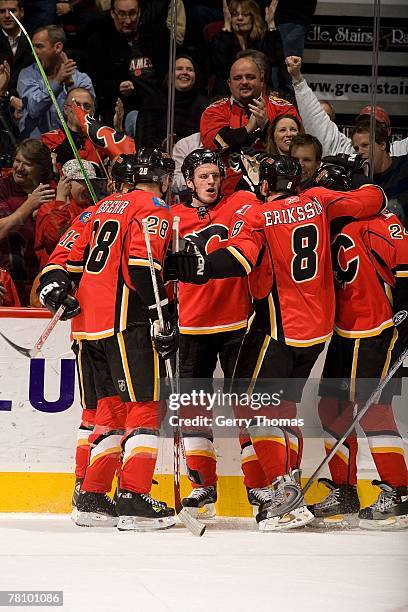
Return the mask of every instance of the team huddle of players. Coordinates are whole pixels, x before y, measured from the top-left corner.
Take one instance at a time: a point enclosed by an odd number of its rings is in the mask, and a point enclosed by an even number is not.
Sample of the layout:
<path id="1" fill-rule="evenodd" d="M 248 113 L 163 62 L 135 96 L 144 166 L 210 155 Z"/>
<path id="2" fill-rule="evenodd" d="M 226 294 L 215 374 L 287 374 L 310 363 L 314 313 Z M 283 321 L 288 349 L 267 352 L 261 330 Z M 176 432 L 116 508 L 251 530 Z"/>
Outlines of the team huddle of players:
<path id="1" fill-rule="evenodd" d="M 165 529 L 175 524 L 174 510 L 150 495 L 158 449 L 159 431 L 167 406 L 160 381 L 165 378 L 165 363 L 179 350 L 181 390 L 192 391 L 196 380 L 210 388 L 218 359 L 226 379 L 232 379 L 232 390 L 248 393 L 280 391 L 280 405 L 264 407 L 264 417 L 294 421 L 305 384 L 315 362 L 330 338 L 320 389 L 319 414 L 325 434 L 326 453 L 351 424 L 355 402 L 364 403 L 408 341 L 408 234 L 395 215 L 387 212 L 384 192 L 359 172 L 349 172 L 331 164 L 323 165 L 313 187 L 300 191 L 301 171 L 299 162 L 290 156 L 267 156 L 260 162 L 257 192 L 238 191 L 227 197 L 220 195 L 226 170 L 219 154 L 201 148 L 187 155 L 182 170 L 192 201 L 170 206 L 164 200 L 175 163 L 159 149 L 142 149 L 134 155 L 122 156 L 111 169 L 117 191 L 81 214 L 63 236 L 42 274 L 38 291 L 41 302 L 53 312 L 65 305 L 64 318 L 71 318 L 83 412 L 78 438 L 73 518 L 79 526 L 116 526 L 121 530 Z M 391 408 L 392 397 L 399 392 L 400 380 L 395 379 L 361 419 L 380 478 L 378 500 L 361 510 L 357 493 L 357 437 L 351 434 L 329 462 L 332 480 L 323 479 L 330 492 L 320 504 L 306 506 L 300 486 L 300 466 L 303 446 L 301 430 L 295 426 L 274 427 L 256 418 L 240 431 L 241 463 L 249 501 L 254 507 L 259 531 L 272 531 L 300 527 L 310 522 L 346 524 L 349 516 L 358 514 L 360 526 L 374 529 L 408 527 L 407 471 L 402 442 Z M 193 490 L 181 503 L 194 515 L 203 510 L 211 517 L 217 496 L 216 456 L 210 426 L 183 429 L 188 474 Z M 185 243 L 181 251 L 169 255 L 175 218 L 179 219 L 179 232 Z M 178 319 L 168 287 L 178 282 Z M 147 245 L 151 244 L 157 293 L 153 286 Z M 120 484 L 113 500 L 108 496 L 115 473 Z M 248 417 L 248 406 L 234 406 L 236 417 Z M 194 416 L 207 413 L 208 406 L 194 406 Z M 164 324 L 158 325 L 159 300 Z"/>

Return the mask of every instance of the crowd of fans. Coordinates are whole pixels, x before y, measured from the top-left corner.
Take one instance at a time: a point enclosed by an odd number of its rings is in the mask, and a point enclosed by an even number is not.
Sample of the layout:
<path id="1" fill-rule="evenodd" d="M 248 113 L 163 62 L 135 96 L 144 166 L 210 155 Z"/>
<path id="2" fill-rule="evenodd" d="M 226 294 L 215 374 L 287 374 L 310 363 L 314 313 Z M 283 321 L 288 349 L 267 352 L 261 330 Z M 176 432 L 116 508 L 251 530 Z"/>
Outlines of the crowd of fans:
<path id="1" fill-rule="evenodd" d="M 92 201 L 80 167 L 74 155 L 29 44 L 13 15 L 25 25 L 94 189 L 98 196 L 108 191 L 110 163 L 120 151 L 128 153 L 142 146 L 162 146 L 167 136 L 168 63 L 171 19 L 170 0 L 86 0 L 42 1 L 0 0 L 0 305 L 29 305 L 31 286 L 59 238 L 79 210 L 88 206 Z M 370 147 L 370 107 L 363 107 L 348 138 L 334 123 L 334 110 L 329 103 L 317 99 L 300 72 L 305 38 L 317 4 L 316 0 L 224 0 L 200 1 L 178 0 L 173 149 L 176 168 L 172 189 L 174 200 L 183 199 L 187 193 L 180 169 L 186 154 L 200 146 L 221 151 L 229 171 L 223 193 L 231 193 L 237 188 L 256 189 L 256 164 L 260 153 L 291 155 L 301 160 L 303 184 L 312 180 L 323 158 L 342 155 L 345 160 L 355 153 L 367 159 Z M 373 149 L 374 181 L 383 186 L 390 201 L 389 207 L 406 223 L 408 218 L 408 158 L 407 140 L 391 143 L 391 122 L 387 112 L 377 106 Z"/>

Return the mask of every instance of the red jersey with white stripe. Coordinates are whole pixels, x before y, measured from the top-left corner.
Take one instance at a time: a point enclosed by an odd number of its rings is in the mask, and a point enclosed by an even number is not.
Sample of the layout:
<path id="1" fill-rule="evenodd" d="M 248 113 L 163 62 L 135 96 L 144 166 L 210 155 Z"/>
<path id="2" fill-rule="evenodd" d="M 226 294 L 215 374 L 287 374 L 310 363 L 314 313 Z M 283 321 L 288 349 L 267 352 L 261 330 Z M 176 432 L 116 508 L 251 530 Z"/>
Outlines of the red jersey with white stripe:
<path id="1" fill-rule="evenodd" d="M 247 278 L 228 278 L 226 279 L 213 279 L 204 285 L 196 285 L 179 282 L 179 318 L 180 332 L 184 334 L 209 334 L 246 328 L 248 316 L 251 309 Z M 172 207 L 173 216 L 180 216 L 180 236 L 184 238 L 188 237 L 208 253 L 218 249 L 227 244 L 231 220 L 236 210 L 244 204 L 256 202 L 255 196 L 249 192 L 240 191 L 227 198 L 223 198 L 219 203 L 207 209 L 208 213 L 200 220 L 197 208 L 180 204 Z"/>
<path id="2" fill-rule="evenodd" d="M 385 211 L 376 217 L 348 223 L 332 240 L 332 254 L 336 293 L 335 329 L 339 335 L 347 337 L 366 337 L 378 335 L 385 329 L 393 326 L 392 318 L 393 312 L 390 287 L 394 286 L 396 278 L 406 276 L 408 281 L 408 233 L 394 214 Z"/>
<path id="3" fill-rule="evenodd" d="M 54 269 L 61 269 L 66 270 L 66 263 L 75 242 L 83 232 L 86 226 L 91 220 L 96 207 L 93 205 L 82 211 L 72 222 L 68 229 L 64 232 L 55 248 L 49 257 L 47 264 L 41 272 L 41 275 Z"/>
<path id="4" fill-rule="evenodd" d="M 234 216 L 228 250 L 250 274 L 258 262 L 262 251 L 269 250 L 273 272 L 268 272 L 265 281 L 271 283 L 268 296 L 270 333 L 272 337 L 294 346 L 308 346 L 327 341 L 333 330 L 335 306 L 334 286 L 330 248 L 330 235 L 329 222 L 339 217 L 351 217 L 358 218 L 376 214 L 385 206 L 386 199 L 382 189 L 376 186 L 368 185 L 351 192 L 337 192 L 322 188 L 313 188 L 289 197 L 280 196 L 263 204 L 244 205 Z"/>
<path id="5" fill-rule="evenodd" d="M 144 324 L 148 321 L 148 310 L 133 290 L 128 267 L 149 265 L 145 239 L 142 229 L 142 220 L 147 219 L 150 239 L 155 268 L 161 271 L 165 254 L 171 238 L 172 216 L 165 202 L 152 193 L 138 190 L 125 194 L 114 194 L 99 202 L 94 208 L 92 216 L 81 235 L 74 242 L 66 267 L 67 271 L 74 275 L 78 273 L 82 275 L 76 295 L 81 307 L 81 313 L 72 320 L 72 332 L 75 339 L 97 339 L 107 337 L 124 330 L 129 323 Z"/>

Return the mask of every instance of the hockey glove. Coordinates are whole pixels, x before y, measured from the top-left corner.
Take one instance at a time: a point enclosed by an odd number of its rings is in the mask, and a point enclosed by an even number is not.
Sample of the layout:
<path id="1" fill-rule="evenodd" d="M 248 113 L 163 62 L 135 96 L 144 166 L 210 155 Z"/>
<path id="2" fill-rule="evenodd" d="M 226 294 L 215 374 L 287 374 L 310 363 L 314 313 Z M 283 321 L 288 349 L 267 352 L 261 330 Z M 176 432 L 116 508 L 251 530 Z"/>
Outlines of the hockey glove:
<path id="1" fill-rule="evenodd" d="M 68 294 L 68 290 L 72 287 L 71 281 L 66 273 L 61 270 L 59 270 L 54 273 L 44 275 L 37 290 L 37 294 L 42 305 L 49 309 L 51 313 L 55 314 L 61 305 L 65 305 L 65 310 L 60 320 L 68 320 L 79 314 L 80 308 L 78 300 L 74 297 Z"/>
<path id="2" fill-rule="evenodd" d="M 408 310 L 403 309 L 395 313 L 393 317 L 393 321 L 398 331 L 398 340 L 402 349 L 408 348 Z"/>
<path id="3" fill-rule="evenodd" d="M 164 321 L 164 330 L 161 332 L 159 321 L 157 320 L 152 322 L 151 329 L 151 336 L 156 352 L 165 360 L 166 360 L 176 353 L 179 345 L 179 338 L 178 327 L 170 322 L 170 320 Z"/>
<path id="4" fill-rule="evenodd" d="M 182 282 L 200 285 L 206 283 L 211 277 L 210 270 L 210 266 L 205 255 L 199 249 L 192 241 L 186 241 L 184 249 L 178 253 L 173 255 L 173 260 L 176 266 L 178 279 Z"/>

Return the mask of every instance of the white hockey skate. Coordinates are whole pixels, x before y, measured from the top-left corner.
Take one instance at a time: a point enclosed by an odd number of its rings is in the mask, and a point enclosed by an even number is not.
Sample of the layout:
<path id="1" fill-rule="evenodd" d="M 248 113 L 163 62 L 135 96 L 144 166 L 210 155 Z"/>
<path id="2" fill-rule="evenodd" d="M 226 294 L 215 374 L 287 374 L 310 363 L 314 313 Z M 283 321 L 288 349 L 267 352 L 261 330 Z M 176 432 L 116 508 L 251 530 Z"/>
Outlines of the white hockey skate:
<path id="1" fill-rule="evenodd" d="M 408 492 L 407 487 L 400 487 L 394 488 L 384 482 L 375 480 L 371 483 L 381 488 L 381 491 L 376 501 L 370 506 L 359 511 L 359 527 L 372 530 L 383 530 L 408 529 Z"/>
<path id="2" fill-rule="evenodd" d="M 167 529 L 175 525 L 175 513 L 173 508 L 169 508 L 165 502 L 158 501 L 146 493 L 139 493 L 127 491 L 120 491 L 118 495 L 117 506 L 117 511 L 119 518 L 117 526 L 119 531 L 151 531 L 163 529 Z"/>
<path id="3" fill-rule="evenodd" d="M 310 512 L 305 504 L 302 492 L 300 486 L 300 470 L 295 470 L 284 476 L 280 476 L 273 482 L 272 487 L 273 501 L 266 507 L 260 507 L 256 520 L 258 524 L 259 531 L 279 531 L 291 529 L 304 526 L 314 520 L 314 515 Z"/>
<path id="4" fill-rule="evenodd" d="M 118 522 L 118 517 L 116 511 L 115 503 L 104 493 L 97 493 L 84 491 L 80 491 L 77 502 L 76 508 L 73 509 L 72 518 L 76 525 L 84 527 L 115 527 Z"/>
<path id="5" fill-rule="evenodd" d="M 207 519 L 211 519 L 216 516 L 215 503 L 217 500 L 217 491 L 216 486 L 209 486 L 205 487 L 199 487 L 193 488 L 190 494 L 182 500 L 182 504 L 194 518 Z"/>

